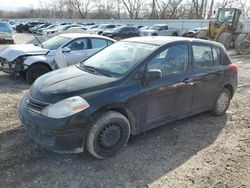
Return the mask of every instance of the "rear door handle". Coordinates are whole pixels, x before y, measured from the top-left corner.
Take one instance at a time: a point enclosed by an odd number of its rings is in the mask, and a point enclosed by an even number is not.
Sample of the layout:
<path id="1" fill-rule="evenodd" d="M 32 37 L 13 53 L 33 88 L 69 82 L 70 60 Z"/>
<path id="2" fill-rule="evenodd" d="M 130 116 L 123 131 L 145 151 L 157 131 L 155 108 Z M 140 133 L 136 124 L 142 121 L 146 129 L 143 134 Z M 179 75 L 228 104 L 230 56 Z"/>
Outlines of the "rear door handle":
<path id="1" fill-rule="evenodd" d="M 218 75 L 223 75 L 223 71 L 219 71 L 215 74 Z"/>

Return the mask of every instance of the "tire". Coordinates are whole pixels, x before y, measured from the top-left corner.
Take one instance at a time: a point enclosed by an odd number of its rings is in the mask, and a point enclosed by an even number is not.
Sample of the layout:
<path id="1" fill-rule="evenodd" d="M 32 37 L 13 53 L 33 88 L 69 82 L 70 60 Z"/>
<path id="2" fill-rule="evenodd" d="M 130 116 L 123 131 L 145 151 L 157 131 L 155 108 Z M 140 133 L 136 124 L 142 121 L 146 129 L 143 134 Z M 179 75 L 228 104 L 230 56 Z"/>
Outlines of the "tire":
<path id="1" fill-rule="evenodd" d="M 230 34 L 232 33 L 227 33 L 225 32 L 221 34 L 218 38 L 218 42 L 222 43 L 225 47 L 227 49 L 229 49 L 231 46 L 233 39 L 232 35 Z"/>
<path id="2" fill-rule="evenodd" d="M 236 51 L 238 47 L 241 42 L 245 39 L 246 39 L 247 35 L 248 34 L 239 34 L 235 41 L 235 46 L 234 44 Z"/>
<path id="3" fill-rule="evenodd" d="M 231 93 L 227 88 L 223 88 L 223 89 L 218 96 L 215 102 L 211 111 L 211 114 L 215 116 L 220 116 L 224 114 L 227 110 L 230 103 L 231 97 Z"/>
<path id="4" fill-rule="evenodd" d="M 130 124 L 127 118 L 121 114 L 117 112 L 110 111 L 105 113 L 96 119 L 96 120 L 90 128 L 86 139 L 86 147 L 90 154 L 97 158 L 101 159 L 108 158 L 113 156 L 122 150 L 125 146 L 129 138 L 130 134 Z M 112 139 L 109 138 L 111 137 Z"/>
<path id="5" fill-rule="evenodd" d="M 239 55 L 245 55 L 250 54 L 250 41 L 249 40 L 245 40 L 241 42 L 237 47 L 237 51 Z"/>
<path id="6" fill-rule="evenodd" d="M 51 71 L 51 69 L 45 65 L 40 63 L 36 63 L 36 64 L 29 66 L 27 70 L 26 71 L 26 81 L 30 84 L 31 84 L 40 76 L 46 73 Z"/>
<path id="7" fill-rule="evenodd" d="M 154 33 L 150 36 L 159 36 L 155 33 Z"/>
<path id="8" fill-rule="evenodd" d="M 197 33 L 196 38 L 202 39 L 206 39 L 207 41 L 207 31 L 205 30 L 201 30 Z"/>

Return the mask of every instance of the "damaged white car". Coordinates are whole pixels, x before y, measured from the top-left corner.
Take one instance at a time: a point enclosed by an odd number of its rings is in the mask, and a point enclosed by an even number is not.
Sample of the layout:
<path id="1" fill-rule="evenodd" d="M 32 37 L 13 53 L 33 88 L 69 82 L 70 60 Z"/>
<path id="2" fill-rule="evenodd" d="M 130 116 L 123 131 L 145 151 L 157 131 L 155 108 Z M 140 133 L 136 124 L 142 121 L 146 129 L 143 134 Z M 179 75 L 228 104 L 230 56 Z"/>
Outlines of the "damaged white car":
<path id="1" fill-rule="evenodd" d="M 91 56 L 102 49 L 114 43 L 115 40 L 105 37 L 96 35 L 72 33 L 67 33 L 56 36 L 42 43 L 38 46 L 34 46 L 33 44 L 15 45 L 10 46 L 4 49 L 0 53 L 0 67 L 3 72 L 11 73 L 17 76 L 23 73 L 25 74 L 26 81 L 29 83 L 33 83 L 35 79 L 44 74 L 50 71 L 68 66 L 79 63 L 83 61 L 87 58 Z"/>

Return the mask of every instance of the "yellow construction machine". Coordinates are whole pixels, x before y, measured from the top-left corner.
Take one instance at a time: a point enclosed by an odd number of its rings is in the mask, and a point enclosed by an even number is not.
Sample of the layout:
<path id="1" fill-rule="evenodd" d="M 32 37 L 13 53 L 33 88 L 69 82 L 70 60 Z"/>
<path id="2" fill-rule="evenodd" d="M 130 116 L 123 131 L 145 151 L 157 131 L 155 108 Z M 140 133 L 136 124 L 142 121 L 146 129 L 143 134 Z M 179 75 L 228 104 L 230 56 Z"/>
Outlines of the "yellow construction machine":
<path id="1" fill-rule="evenodd" d="M 209 25 L 207 29 L 203 29 L 197 34 L 197 38 L 207 39 L 208 40 L 213 40 L 222 43 L 225 47 L 227 49 L 234 47 L 235 47 L 237 51 L 241 54 L 245 54 L 250 53 L 250 32 L 248 33 L 244 31 L 244 23 L 240 20 L 240 16 L 242 12 L 240 9 L 234 8 L 219 8 L 217 14 L 216 20 L 212 21 L 209 22 Z"/>

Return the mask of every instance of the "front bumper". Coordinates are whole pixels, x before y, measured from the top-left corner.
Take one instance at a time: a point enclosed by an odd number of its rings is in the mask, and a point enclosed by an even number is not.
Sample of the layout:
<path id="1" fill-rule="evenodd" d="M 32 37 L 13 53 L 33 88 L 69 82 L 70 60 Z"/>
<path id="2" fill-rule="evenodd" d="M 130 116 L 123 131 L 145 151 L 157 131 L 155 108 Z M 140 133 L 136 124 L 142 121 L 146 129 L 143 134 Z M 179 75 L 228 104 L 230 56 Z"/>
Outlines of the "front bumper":
<path id="1" fill-rule="evenodd" d="M 62 153 L 77 153 L 82 152 L 84 148 L 84 144 L 85 136 L 87 132 L 90 122 L 87 117 L 83 117 L 82 115 L 77 114 L 70 117 L 65 118 L 61 119 L 55 119 L 46 117 L 39 114 L 28 109 L 26 102 L 28 100 L 28 96 L 25 96 L 22 100 L 20 106 L 19 113 L 19 117 L 23 125 L 26 132 L 35 142 L 44 147 L 55 152 Z"/>
<path id="2" fill-rule="evenodd" d="M 12 74 L 19 73 L 25 70 L 24 69 L 23 63 L 19 62 L 17 65 L 17 63 L 13 61 L 14 62 L 10 62 L 0 57 L 0 71 L 1 71 Z"/>

